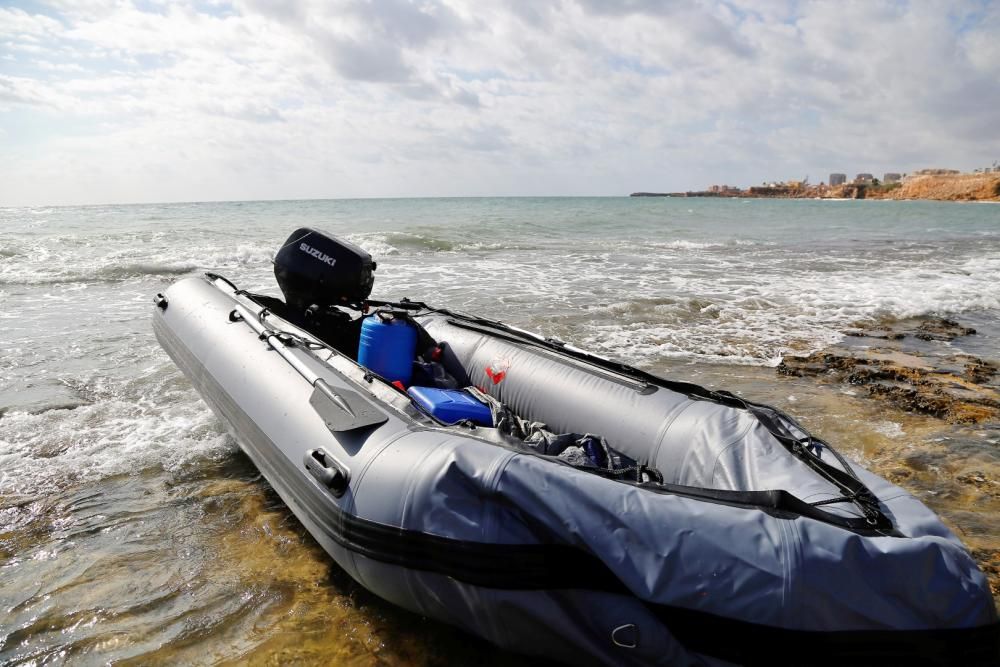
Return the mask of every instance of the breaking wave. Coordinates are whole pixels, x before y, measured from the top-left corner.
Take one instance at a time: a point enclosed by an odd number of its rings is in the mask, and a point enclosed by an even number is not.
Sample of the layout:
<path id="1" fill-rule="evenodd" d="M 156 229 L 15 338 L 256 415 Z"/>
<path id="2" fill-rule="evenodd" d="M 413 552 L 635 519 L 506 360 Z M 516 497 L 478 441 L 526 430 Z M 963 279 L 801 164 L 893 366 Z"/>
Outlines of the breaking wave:
<path id="1" fill-rule="evenodd" d="M 196 270 L 198 266 L 190 263 L 174 264 L 137 263 L 118 266 L 108 266 L 100 269 L 94 274 L 97 280 L 117 281 L 135 277 L 148 275 L 161 276 L 181 275 Z"/>
<path id="2" fill-rule="evenodd" d="M 151 261 L 135 252 L 126 253 L 118 252 L 84 258 L 77 252 L 57 251 L 41 248 L 30 258 L 25 252 L 8 255 L 10 260 L 0 264 L 0 285 L 55 285 L 71 283 L 113 283 L 153 276 L 179 276 L 200 270 L 268 267 L 272 256 L 270 251 L 258 246 L 241 245 L 227 251 L 214 248 L 192 249 L 189 253 L 179 248 L 171 251 L 172 257 L 162 257 L 157 261 Z"/>
<path id="3" fill-rule="evenodd" d="M 355 243 L 375 257 L 405 254 L 438 253 L 455 253 L 481 251 L 531 250 L 537 247 L 529 244 L 501 241 L 468 239 L 464 240 L 452 240 L 429 235 L 407 232 L 384 232 L 348 235 L 348 239 Z"/>
<path id="4" fill-rule="evenodd" d="M 150 467 L 176 469 L 193 462 L 234 452 L 237 446 L 224 433 L 214 416 L 200 401 L 163 354 L 159 353 L 155 373 L 149 382 L 102 380 L 87 390 L 93 400 L 63 407 L 55 404 L 43 410 L 10 410 L 0 418 L 0 461 L 4 470 L 0 477 L 0 497 L 31 497 L 84 481 L 137 472 Z"/>

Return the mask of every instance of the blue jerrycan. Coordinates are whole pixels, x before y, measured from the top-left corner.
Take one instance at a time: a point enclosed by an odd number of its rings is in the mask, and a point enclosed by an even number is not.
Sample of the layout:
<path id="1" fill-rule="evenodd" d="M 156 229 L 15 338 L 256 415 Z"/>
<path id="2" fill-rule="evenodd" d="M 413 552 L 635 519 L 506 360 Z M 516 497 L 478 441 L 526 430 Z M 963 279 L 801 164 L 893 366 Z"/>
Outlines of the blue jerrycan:
<path id="1" fill-rule="evenodd" d="M 408 386 L 412 377 L 412 364 L 416 355 L 417 333 L 416 328 L 404 313 L 394 313 L 390 311 L 379 311 L 368 317 L 362 323 L 358 356 L 359 364 L 392 382 L 398 381 Z"/>

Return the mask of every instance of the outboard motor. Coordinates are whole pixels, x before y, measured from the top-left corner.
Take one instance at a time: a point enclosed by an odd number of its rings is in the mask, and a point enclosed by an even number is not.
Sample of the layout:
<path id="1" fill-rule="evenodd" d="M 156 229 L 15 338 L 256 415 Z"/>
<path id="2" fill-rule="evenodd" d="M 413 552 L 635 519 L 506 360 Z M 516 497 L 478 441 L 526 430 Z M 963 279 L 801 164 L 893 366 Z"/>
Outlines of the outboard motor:
<path id="1" fill-rule="evenodd" d="M 300 228 L 291 234 L 274 258 L 274 271 L 277 282 L 290 308 L 301 313 L 311 308 L 315 312 L 328 310 L 331 306 L 348 306 L 358 310 L 371 293 L 376 265 L 369 254 L 357 246 L 328 234 L 309 228 Z"/>
<path id="2" fill-rule="evenodd" d="M 354 319 L 339 306 L 361 311 L 372 289 L 376 264 L 367 252 L 348 242 L 310 228 L 300 228 L 291 234 L 274 258 L 274 275 L 285 298 L 284 305 L 276 299 L 269 306 L 286 319 L 312 333 L 331 346 L 353 358 L 357 357 L 362 319 Z"/>

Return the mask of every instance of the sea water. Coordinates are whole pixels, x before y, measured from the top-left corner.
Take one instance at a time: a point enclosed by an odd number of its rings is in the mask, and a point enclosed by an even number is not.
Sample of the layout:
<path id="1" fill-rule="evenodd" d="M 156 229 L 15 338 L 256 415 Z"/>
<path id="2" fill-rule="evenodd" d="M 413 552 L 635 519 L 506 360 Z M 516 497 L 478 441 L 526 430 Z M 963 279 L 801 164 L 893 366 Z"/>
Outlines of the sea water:
<path id="1" fill-rule="evenodd" d="M 981 332 L 953 344 L 986 359 L 1000 359 L 1000 205 L 921 202 L 626 198 L 502 198 L 250 202 L 0 209 L 0 663 L 75 658 L 91 662 L 133 658 L 141 662 L 340 660 L 361 664 L 422 662 L 517 661 L 447 628 L 392 609 L 348 581 L 298 525 L 159 346 L 151 333 L 152 297 L 177 279 L 211 270 L 250 290 L 277 293 L 270 259 L 292 229 L 310 225 L 350 239 L 377 259 L 375 298 L 412 298 L 505 321 L 662 374 L 727 388 L 780 405 L 856 458 L 887 475 L 901 465 L 917 472 L 911 487 L 975 547 L 998 549 L 999 508 L 940 486 L 935 470 L 995 469 L 1000 440 L 995 424 L 955 433 L 926 418 L 897 414 L 850 392 L 774 376 L 781 355 L 823 349 L 854 324 L 929 314 L 953 316 Z"/>

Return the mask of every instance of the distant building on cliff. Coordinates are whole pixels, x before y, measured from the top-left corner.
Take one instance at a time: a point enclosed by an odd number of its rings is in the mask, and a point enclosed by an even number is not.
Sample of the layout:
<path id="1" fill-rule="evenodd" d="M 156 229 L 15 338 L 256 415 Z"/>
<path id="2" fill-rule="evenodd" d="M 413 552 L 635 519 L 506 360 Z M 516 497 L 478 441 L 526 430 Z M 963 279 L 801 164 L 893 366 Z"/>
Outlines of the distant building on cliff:
<path id="1" fill-rule="evenodd" d="M 885 172 L 883 179 L 883 183 L 895 183 L 901 181 L 901 174 L 892 172 Z"/>
<path id="2" fill-rule="evenodd" d="M 831 173 L 829 177 L 829 186 L 835 186 L 842 185 L 846 183 L 846 174 L 842 173 Z"/>
<path id="3" fill-rule="evenodd" d="M 872 184 L 874 180 L 874 176 L 869 173 L 859 173 L 854 180 L 853 183 L 859 185 L 868 185 Z"/>
<path id="4" fill-rule="evenodd" d="M 922 169 L 915 172 L 914 171 L 914 175 L 955 175 L 961 173 L 957 170 L 949 169 L 933 168 L 935 169 Z"/>

